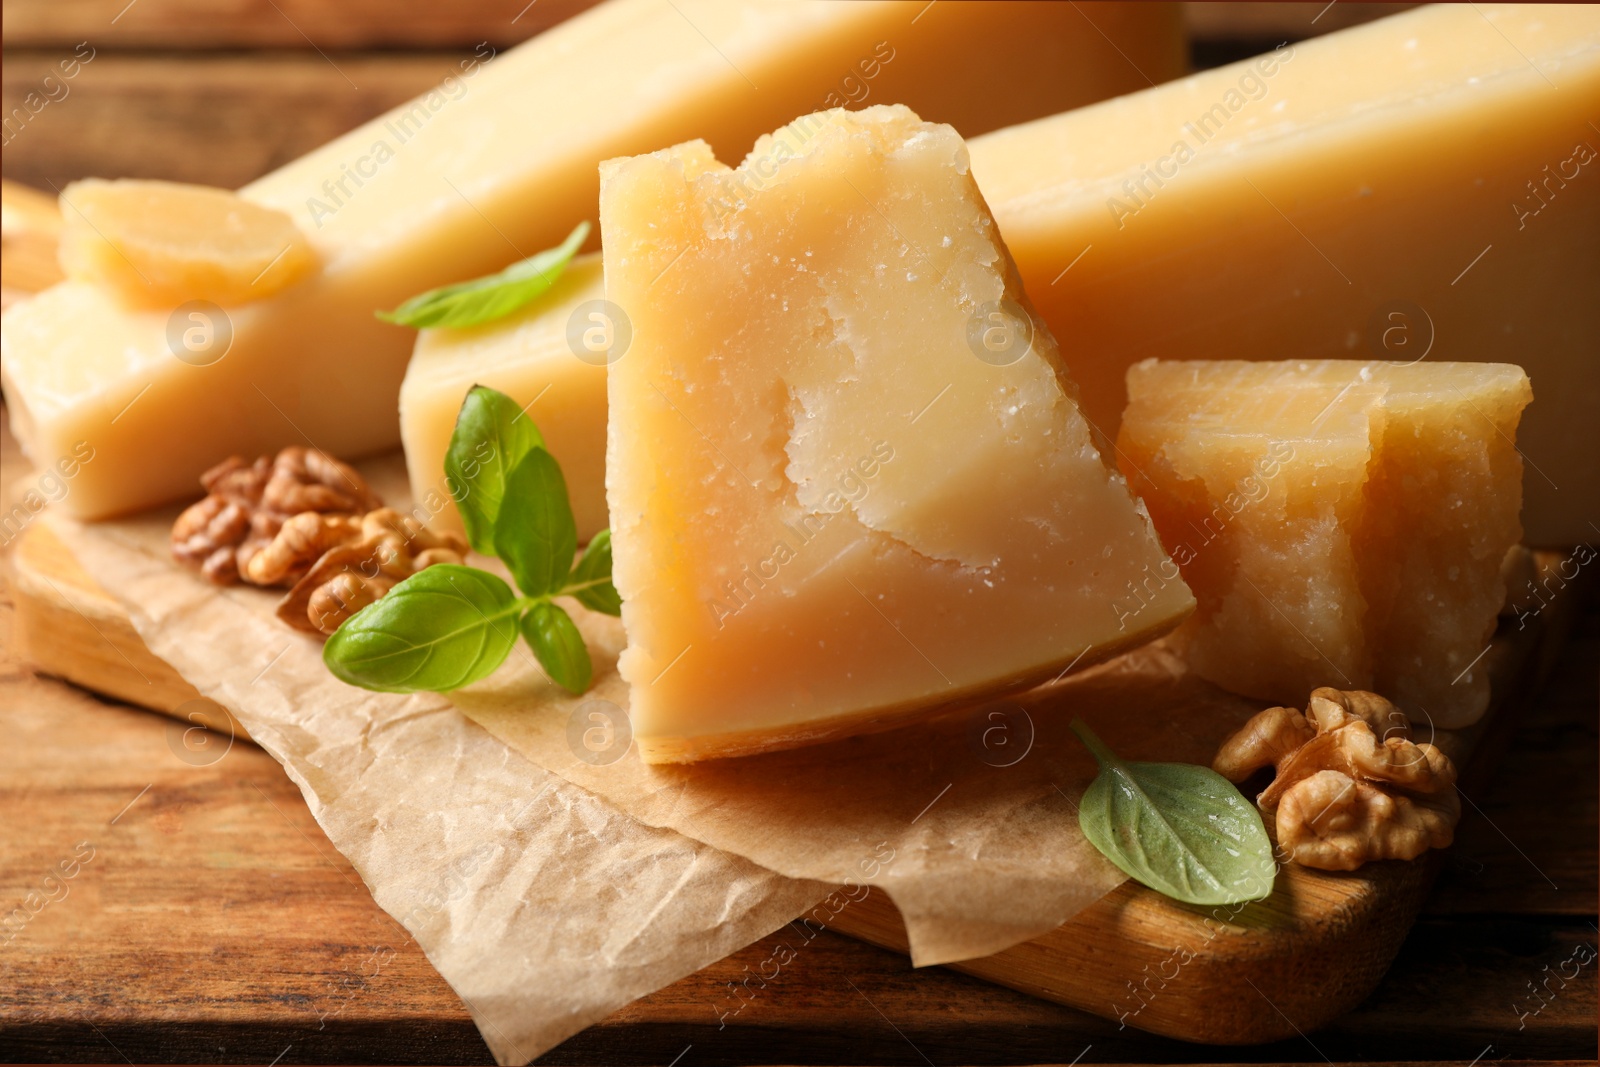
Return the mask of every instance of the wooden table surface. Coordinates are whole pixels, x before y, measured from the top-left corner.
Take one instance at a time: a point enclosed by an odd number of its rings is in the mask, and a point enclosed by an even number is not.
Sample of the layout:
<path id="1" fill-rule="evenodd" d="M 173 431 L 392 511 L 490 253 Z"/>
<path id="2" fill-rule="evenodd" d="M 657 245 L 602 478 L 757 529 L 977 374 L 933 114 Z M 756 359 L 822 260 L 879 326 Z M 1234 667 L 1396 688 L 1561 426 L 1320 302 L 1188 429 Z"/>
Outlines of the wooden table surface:
<path id="1" fill-rule="evenodd" d="M 165 720 L 35 675 L 15 652 L 10 597 L 0 585 L 0 1060 L 307 1062 L 490 1062 L 464 1007 L 323 836 L 296 789 L 268 756 L 243 741 L 199 765 Z M 718 1025 L 726 982 L 771 953 L 763 942 L 624 1009 L 542 1057 L 546 1063 L 813 1063 L 1237 1062 L 1591 1060 L 1596 1056 L 1600 755 L 1600 605 L 1590 603 L 1535 712 L 1504 751 L 1493 786 L 1470 800 L 1438 885 L 1382 987 L 1362 1006 L 1325 1030 L 1272 1046 L 1219 1050 L 1160 1039 L 938 968 L 915 972 L 902 957 L 824 932 L 740 1016 Z M 4 0 L 5 61 L 0 83 L 6 115 L 83 41 L 95 52 L 66 93 L 4 135 L 3 174 L 46 189 L 85 174 L 154 176 L 231 185 L 242 183 L 419 91 L 481 39 L 507 46 L 585 6 L 585 0 L 493 0 L 468 6 L 409 0 L 271 0 L 209 5 L 170 0 Z M 1310 3 L 1191 10 L 1197 62 L 1218 62 L 1378 14 L 1379 5 Z M 31 476 L 9 436 L 0 431 L 0 509 L 8 509 Z M 13 910 L 35 891 L 48 903 L 19 921 Z"/>

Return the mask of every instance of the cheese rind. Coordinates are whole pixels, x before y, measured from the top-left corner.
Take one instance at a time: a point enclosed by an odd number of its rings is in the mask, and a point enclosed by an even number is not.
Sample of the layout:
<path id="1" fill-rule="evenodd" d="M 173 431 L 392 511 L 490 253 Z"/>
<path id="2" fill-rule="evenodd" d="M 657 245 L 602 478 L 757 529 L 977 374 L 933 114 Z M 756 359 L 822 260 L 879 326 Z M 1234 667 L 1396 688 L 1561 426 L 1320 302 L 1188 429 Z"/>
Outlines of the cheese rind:
<path id="1" fill-rule="evenodd" d="M 35 461 L 48 465 L 83 442 L 97 453 L 61 505 L 78 517 L 102 517 L 190 494 L 199 473 L 228 453 L 254 455 L 309 441 L 336 455 L 357 456 L 397 445 L 396 400 L 414 336 L 372 316 L 427 289 L 488 274 L 560 240 L 594 210 L 599 160 L 699 137 L 741 150 L 760 133 L 837 95 L 901 99 L 976 132 L 1124 91 L 1143 81 L 1135 66 L 1161 78 L 1182 69 L 1181 39 L 1175 6 L 1128 4 L 1098 9 L 1092 23 L 1069 5 L 891 2 L 795 3 L 784 0 L 609 0 L 498 57 L 487 45 L 451 68 L 443 85 L 240 190 L 244 199 L 288 213 L 311 241 L 323 270 L 276 295 L 194 322 L 176 308 L 124 312 L 101 287 L 71 280 L 8 312 L 0 333 L 0 375 L 18 436 Z M 175 358 L 173 337 L 192 327 L 204 350 Z"/>
<path id="2" fill-rule="evenodd" d="M 1088 417 L 1113 436 L 1125 401 L 1124 372 L 1143 358 L 1245 359 L 1330 358 L 1504 362 L 1524 366 L 1538 393 L 1523 422 L 1525 525 L 1534 544 L 1568 544 L 1592 538 L 1600 492 L 1600 358 L 1600 132 L 1591 126 L 1600 94 L 1600 8 L 1592 5 L 1440 5 L 1394 16 L 1080 110 L 973 139 L 973 169 L 1042 315 L 1063 342 Z"/>
<path id="3" fill-rule="evenodd" d="M 1406 366 L 1356 361 L 1276 362 L 1144 361 L 1128 371 L 1129 402 L 1118 439 L 1118 461 L 1146 502 L 1165 544 L 1200 602 L 1196 613 L 1171 638 L 1199 674 L 1235 692 L 1295 707 L 1317 686 L 1376 691 L 1396 702 L 1416 721 L 1451 729 L 1476 721 L 1488 706 L 1489 688 L 1482 657 L 1504 600 L 1503 560 L 1520 538 L 1522 460 L 1516 444 L 1519 417 L 1533 395 L 1522 369 L 1504 364 L 1428 363 Z"/>
<path id="4" fill-rule="evenodd" d="M 574 316 L 581 316 L 580 329 L 590 328 L 583 307 L 605 297 L 601 256 L 594 254 L 575 258 L 548 292 L 524 308 L 504 318 L 468 329 L 422 329 L 400 392 L 401 435 L 414 499 L 423 512 L 418 517 L 440 529 L 463 529 L 445 474 L 444 459 L 460 406 L 473 385 L 486 385 L 510 396 L 539 427 L 547 448 L 562 467 L 581 541 L 609 525 L 604 492 L 606 430 L 606 350 L 584 359 L 575 352 L 571 335 Z"/>
<path id="5" fill-rule="evenodd" d="M 607 475 L 616 581 L 629 641 L 618 668 L 629 684 L 632 731 L 646 761 L 684 761 L 779 748 L 897 724 L 908 716 L 1057 677 L 1168 630 L 1193 604 L 1121 478 L 1104 463 L 1074 402 L 1053 338 L 1041 328 L 1026 342 L 997 306 L 1025 317 L 1027 304 L 954 132 L 896 106 L 808 115 L 759 142 L 739 170 L 729 170 L 700 141 L 603 165 L 601 205 L 607 297 L 631 318 L 633 345 L 610 369 Z M 1127 585 L 1165 572 L 1144 611 L 1118 616 L 1112 605 Z"/>

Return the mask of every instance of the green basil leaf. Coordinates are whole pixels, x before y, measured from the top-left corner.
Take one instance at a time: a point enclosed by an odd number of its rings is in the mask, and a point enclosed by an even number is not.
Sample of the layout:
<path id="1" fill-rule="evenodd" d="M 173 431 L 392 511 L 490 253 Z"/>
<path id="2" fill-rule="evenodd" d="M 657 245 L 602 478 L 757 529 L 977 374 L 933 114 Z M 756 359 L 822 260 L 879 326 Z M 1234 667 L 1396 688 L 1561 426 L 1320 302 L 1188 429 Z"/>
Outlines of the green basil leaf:
<path id="1" fill-rule="evenodd" d="M 527 454 L 544 446 L 543 438 L 535 424 L 509 396 L 486 386 L 474 385 L 463 401 L 445 457 L 446 484 L 457 504 L 471 547 L 482 555 L 495 555 L 494 531 L 509 474 Z"/>
<path id="2" fill-rule="evenodd" d="M 561 592 L 572 596 L 590 610 L 613 616 L 620 616 L 621 600 L 611 580 L 612 554 L 610 530 L 601 531 L 592 538 Z"/>
<path id="3" fill-rule="evenodd" d="M 517 617 L 524 606 L 504 581 L 489 573 L 462 565 L 439 564 L 420 571 L 396 585 L 389 593 L 350 618 L 329 638 L 323 649 L 323 660 L 331 672 L 348 683 L 368 689 L 388 692 L 449 691 L 485 678 L 501 664 L 517 640 Z"/>
<path id="4" fill-rule="evenodd" d="M 576 529 L 564 479 L 557 461 L 545 450 L 537 447 L 521 459 L 506 478 L 504 497 L 494 524 L 494 548 L 526 595 L 536 597 L 556 592 L 564 585 L 576 548 Z"/>
<path id="5" fill-rule="evenodd" d="M 521 619 L 521 630 L 541 665 L 553 680 L 572 693 L 579 694 L 588 688 L 592 675 L 592 664 L 585 644 L 573 620 L 563 609 L 547 600 L 540 600 Z"/>
<path id="6" fill-rule="evenodd" d="M 461 328 L 479 325 L 502 317 L 524 306 L 547 291 L 561 275 L 588 235 L 591 225 L 586 221 L 579 224 L 562 244 L 520 261 L 495 274 L 431 290 L 409 299 L 392 311 L 375 312 L 379 319 L 404 326 Z"/>
<path id="7" fill-rule="evenodd" d="M 1271 891 L 1276 871 L 1272 848 L 1259 812 L 1231 783 L 1209 768 L 1189 764 L 1122 762 L 1084 723 L 1075 720 L 1070 727 L 1095 755 L 1101 771 L 1084 794 L 1078 811 L 1082 832 L 1108 859 L 1135 880 L 1174 899 L 1198 905 L 1234 904 L 1266 897 Z"/>

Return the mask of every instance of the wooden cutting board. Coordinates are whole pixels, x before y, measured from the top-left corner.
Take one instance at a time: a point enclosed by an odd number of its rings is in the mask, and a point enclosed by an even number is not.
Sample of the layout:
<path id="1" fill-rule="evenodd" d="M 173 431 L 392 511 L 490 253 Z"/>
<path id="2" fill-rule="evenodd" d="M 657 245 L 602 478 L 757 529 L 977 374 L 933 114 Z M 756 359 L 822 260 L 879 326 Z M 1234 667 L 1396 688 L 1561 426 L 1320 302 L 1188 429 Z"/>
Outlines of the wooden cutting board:
<path id="1" fill-rule="evenodd" d="M 1182 905 L 1129 881 L 1050 934 L 992 956 L 953 965 L 954 969 L 1145 1030 L 1186 1040 L 1224 1044 L 1264 1042 L 1312 1031 L 1356 1005 L 1372 991 L 1390 964 L 1432 884 L 1442 854 L 1431 853 L 1415 863 L 1379 862 L 1347 875 L 1286 866 L 1270 898 L 1241 907 L 1202 908 Z M 98 587 L 48 528 L 35 524 L 21 536 L 12 557 L 19 643 L 41 670 L 102 694 L 204 725 L 218 726 L 199 694 L 145 646 L 119 603 Z M 1471 729 L 1438 736 L 1437 743 L 1458 761 L 1466 791 L 1475 792 L 1492 768 L 1488 765 L 1536 694 L 1571 626 L 1579 596 L 1558 597 L 1525 628 L 1505 619 L 1486 657 L 1496 693 L 1488 715 Z M 834 915 L 823 908 L 813 918 L 821 925 L 903 953 L 908 949 L 899 914 L 885 895 L 875 892 Z M 1551 569 L 1564 557 L 1555 553 L 1537 553 L 1540 568 Z"/>
<path id="2" fill-rule="evenodd" d="M 1203 909 L 1177 903 L 1134 883 L 1126 883 L 1050 934 L 989 957 L 954 965 L 954 969 L 1135 1027 L 1180 1039 L 1225 1044 L 1264 1042 L 1314 1030 L 1361 1002 L 1384 976 L 1439 869 L 1440 853 L 1431 853 L 1415 863 L 1372 863 L 1357 873 L 1337 874 L 1287 866 L 1269 899 L 1238 908 Z M 19 645 L 40 670 L 104 695 L 245 738 L 244 731 L 147 649 L 121 605 L 97 585 L 49 530 L 35 521 L 24 530 L 11 557 Z M 1485 719 L 1470 729 L 1439 737 L 1438 744 L 1458 762 L 1464 789 L 1476 792 L 1563 646 L 1583 596 L 1559 596 L 1526 627 L 1504 622 L 1486 657 L 1494 684 L 1494 700 Z M 58 222 L 46 199 L 4 184 L 7 303 L 53 281 L 53 251 Z M 837 913 L 815 914 L 821 925 L 903 953 L 908 947 L 899 914 L 885 895 L 875 892 Z M 1562 561 L 1558 553 L 1540 553 L 1537 564 L 1546 571 Z"/>

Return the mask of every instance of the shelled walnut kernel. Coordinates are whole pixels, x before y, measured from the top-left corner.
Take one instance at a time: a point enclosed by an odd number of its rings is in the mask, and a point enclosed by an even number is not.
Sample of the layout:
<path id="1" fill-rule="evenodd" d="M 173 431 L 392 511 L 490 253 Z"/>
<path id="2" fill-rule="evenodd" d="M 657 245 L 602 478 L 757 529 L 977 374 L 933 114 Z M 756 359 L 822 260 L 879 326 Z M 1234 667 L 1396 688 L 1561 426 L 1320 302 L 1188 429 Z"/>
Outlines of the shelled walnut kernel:
<path id="1" fill-rule="evenodd" d="M 215 584 L 232 584 L 241 580 L 257 585 L 292 585 L 326 549 L 357 536 L 356 528 L 304 519 L 287 537 L 282 537 L 285 524 L 307 513 L 330 518 L 356 519 L 382 504 L 358 472 L 349 466 L 316 450 L 294 445 L 273 456 L 249 461 L 235 455 L 200 476 L 208 497 L 181 513 L 171 533 L 172 554 L 181 562 L 197 568 Z M 256 564 L 256 556 L 273 547 L 273 558 Z"/>
<path id="2" fill-rule="evenodd" d="M 1413 859 L 1428 849 L 1449 846 L 1460 812 L 1454 764 L 1432 744 L 1412 742 L 1408 720 L 1392 703 L 1374 693 L 1320 688 L 1312 692 L 1305 712 L 1277 706 L 1258 713 L 1220 747 L 1212 768 L 1237 784 L 1269 765 L 1277 770 L 1274 780 L 1256 799 L 1262 813 L 1274 819 L 1279 848 L 1297 864 L 1328 870 L 1355 870 L 1371 859 Z"/>
<path id="3" fill-rule="evenodd" d="M 436 534 L 391 508 L 380 508 L 365 515 L 360 522 L 359 539 L 339 545 L 322 554 L 279 604 L 277 615 L 290 626 L 309 632 L 331 634 L 351 615 L 383 596 L 402 579 L 436 563 L 463 563 L 467 549 L 464 539 L 453 533 Z"/>
<path id="4" fill-rule="evenodd" d="M 438 562 L 463 563 L 468 546 L 458 534 L 435 534 L 413 519 L 385 506 L 354 468 L 313 449 L 295 446 L 253 461 L 232 456 L 200 477 L 208 496 L 179 515 L 171 532 L 172 555 L 218 585 L 242 582 L 264 587 L 292 587 L 278 607 L 278 616 L 294 628 L 329 635 L 346 619 L 387 592 L 400 580 Z"/>

